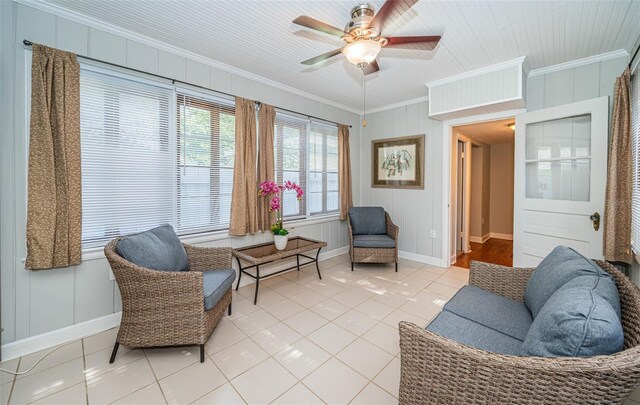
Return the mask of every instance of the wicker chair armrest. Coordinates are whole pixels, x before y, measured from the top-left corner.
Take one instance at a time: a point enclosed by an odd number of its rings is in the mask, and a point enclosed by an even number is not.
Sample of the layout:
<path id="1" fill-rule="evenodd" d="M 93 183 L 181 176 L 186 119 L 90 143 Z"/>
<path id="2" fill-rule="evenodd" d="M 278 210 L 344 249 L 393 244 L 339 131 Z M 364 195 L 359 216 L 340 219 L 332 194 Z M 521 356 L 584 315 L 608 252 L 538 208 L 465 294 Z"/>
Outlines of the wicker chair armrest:
<path id="1" fill-rule="evenodd" d="M 469 347 L 428 331 L 411 323 L 403 321 L 399 324 L 401 356 L 400 404 L 497 403 L 525 403 L 584 404 L 621 403 L 636 388 L 640 372 L 640 363 L 638 349 L 627 350 L 613 355 L 587 358 L 548 358 L 501 355 Z"/>
<path id="2" fill-rule="evenodd" d="M 200 316 L 204 310 L 203 273 L 176 271 L 161 271 L 144 268 L 126 260 L 118 255 L 112 245 L 108 245 L 104 250 L 112 269 L 122 296 L 123 303 L 129 311 L 136 312 L 141 314 L 146 313 L 166 314 L 175 313 L 178 317 L 185 316 Z"/>
<path id="3" fill-rule="evenodd" d="M 389 214 L 385 212 L 386 218 L 386 225 L 387 235 L 392 238 L 396 241 L 398 240 L 399 228 L 398 226 L 393 223 Z"/>
<path id="4" fill-rule="evenodd" d="M 524 294 L 527 282 L 534 268 L 516 268 L 498 265 L 475 261 L 471 261 L 470 270 L 469 285 L 473 285 L 500 295 L 520 302 L 524 302 Z"/>
<path id="5" fill-rule="evenodd" d="M 221 269 L 227 269 L 232 267 L 232 248 L 228 247 L 201 247 L 185 244 L 183 244 L 188 257 L 190 271 L 196 271 L 200 272 L 205 271 Z"/>

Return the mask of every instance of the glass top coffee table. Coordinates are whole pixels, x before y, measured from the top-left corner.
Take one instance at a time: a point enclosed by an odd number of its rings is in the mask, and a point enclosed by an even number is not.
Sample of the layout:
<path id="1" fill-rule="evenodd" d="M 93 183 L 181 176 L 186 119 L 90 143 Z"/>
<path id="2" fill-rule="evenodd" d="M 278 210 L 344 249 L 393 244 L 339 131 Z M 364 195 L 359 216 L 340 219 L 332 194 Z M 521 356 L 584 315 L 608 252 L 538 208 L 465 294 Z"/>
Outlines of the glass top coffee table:
<path id="1" fill-rule="evenodd" d="M 295 269 L 299 271 L 301 267 L 315 262 L 319 278 L 321 279 L 321 275 L 318 263 L 318 257 L 321 249 L 327 246 L 327 243 L 323 241 L 318 241 L 302 237 L 293 237 L 288 240 L 287 247 L 283 250 L 277 250 L 273 242 L 254 245 L 233 249 L 233 255 L 236 259 L 239 267 L 239 275 L 236 287 L 237 292 L 243 273 L 256 280 L 256 284 L 254 302 L 254 306 L 257 302 L 259 285 L 260 280 L 266 278 L 280 274 Z M 260 266 L 270 263 L 296 256 L 296 265 L 264 275 L 260 276 Z M 303 254 L 317 249 L 315 257 Z M 255 268 L 255 274 L 246 270 Z M 248 263 L 250 266 L 243 267 L 242 262 Z M 305 260 L 302 264 L 300 261 L 301 257 Z"/>

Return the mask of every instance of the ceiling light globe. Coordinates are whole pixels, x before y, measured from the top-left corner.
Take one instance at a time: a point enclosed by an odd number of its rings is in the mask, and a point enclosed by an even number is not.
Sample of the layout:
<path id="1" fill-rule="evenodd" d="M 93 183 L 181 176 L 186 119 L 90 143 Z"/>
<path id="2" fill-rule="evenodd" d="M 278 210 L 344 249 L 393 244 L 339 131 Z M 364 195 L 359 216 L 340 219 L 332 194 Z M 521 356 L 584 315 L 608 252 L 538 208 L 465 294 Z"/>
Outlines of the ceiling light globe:
<path id="1" fill-rule="evenodd" d="M 356 66 L 363 67 L 375 60 L 381 49 L 381 45 L 377 41 L 371 40 L 360 40 L 346 45 L 342 52 L 349 61 Z"/>

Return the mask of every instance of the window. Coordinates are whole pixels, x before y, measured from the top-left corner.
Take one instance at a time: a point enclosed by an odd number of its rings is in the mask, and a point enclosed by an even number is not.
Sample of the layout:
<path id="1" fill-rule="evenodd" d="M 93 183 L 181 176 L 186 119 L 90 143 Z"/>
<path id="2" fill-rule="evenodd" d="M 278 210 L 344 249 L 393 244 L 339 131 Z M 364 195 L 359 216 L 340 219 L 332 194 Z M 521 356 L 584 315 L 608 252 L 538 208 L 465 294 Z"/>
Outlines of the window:
<path id="1" fill-rule="evenodd" d="M 338 182 L 338 131 L 336 125 L 328 125 L 320 123 L 312 122 L 310 126 L 310 140 L 309 144 L 310 152 L 309 164 L 310 168 L 309 177 L 308 196 L 310 208 L 309 211 L 311 215 L 325 214 L 339 211 Z"/>
<path id="2" fill-rule="evenodd" d="M 302 187 L 305 191 L 305 195 L 299 202 L 296 198 L 296 193 L 292 190 L 288 190 L 283 193 L 283 210 L 284 217 L 289 219 L 302 218 L 306 216 L 306 194 L 307 190 L 306 185 L 307 144 L 308 120 L 300 118 L 290 115 L 282 114 L 278 112 L 275 119 L 274 137 L 275 169 L 276 181 L 279 185 L 288 180 L 296 183 Z"/>
<path id="3" fill-rule="evenodd" d="M 83 203 L 83 246 L 87 248 L 101 246 L 107 241 L 120 235 L 141 231 L 166 223 L 172 224 L 179 235 L 226 229 L 229 225 L 235 146 L 235 111 L 233 101 L 201 94 L 194 94 L 180 89 L 83 65 L 80 78 Z"/>
<path id="4" fill-rule="evenodd" d="M 174 196 L 175 148 L 172 136 L 170 110 L 173 94 L 172 89 L 84 68 L 80 78 L 82 168 L 83 246 L 88 247 L 104 245 L 105 241 L 120 235 L 143 230 L 165 223 L 174 223 Z"/>
<path id="5" fill-rule="evenodd" d="M 295 192 L 291 191 L 284 192 L 284 218 L 292 219 L 305 217 L 307 213 L 311 216 L 334 213 L 339 210 L 338 175 L 338 132 L 337 125 L 317 122 L 289 114 L 277 112 L 275 123 L 275 134 L 274 138 L 276 182 L 281 183 L 288 180 L 293 181 L 302 186 L 305 191 L 305 195 L 301 201 L 296 201 Z"/>
<path id="6" fill-rule="evenodd" d="M 117 72 L 82 63 L 80 79 L 80 98 L 82 164 L 83 248 L 99 247 L 117 236 L 143 231 L 165 223 L 172 224 L 179 236 L 227 229 L 229 225 L 235 151 L 235 109 L 233 100 L 207 93 Z M 284 192 L 284 214 L 288 220 L 338 212 L 339 207 L 337 126 L 308 120 L 295 115 L 277 112 L 274 130 L 276 181 L 280 183 L 288 180 L 298 183 L 306 192 L 300 202 L 293 191 Z"/>
<path id="7" fill-rule="evenodd" d="M 639 73 L 637 68 L 632 76 L 631 81 L 631 92 L 630 96 L 631 108 L 631 128 L 632 150 L 633 172 L 632 216 L 632 239 L 631 243 L 633 249 L 636 254 L 640 254 L 640 92 Z"/>
<path id="8" fill-rule="evenodd" d="M 177 94 L 178 159 L 177 182 L 177 232 L 181 234 L 225 229 L 229 226 L 235 147 L 235 112 L 233 103 L 225 100 L 205 99 L 184 94 Z"/>

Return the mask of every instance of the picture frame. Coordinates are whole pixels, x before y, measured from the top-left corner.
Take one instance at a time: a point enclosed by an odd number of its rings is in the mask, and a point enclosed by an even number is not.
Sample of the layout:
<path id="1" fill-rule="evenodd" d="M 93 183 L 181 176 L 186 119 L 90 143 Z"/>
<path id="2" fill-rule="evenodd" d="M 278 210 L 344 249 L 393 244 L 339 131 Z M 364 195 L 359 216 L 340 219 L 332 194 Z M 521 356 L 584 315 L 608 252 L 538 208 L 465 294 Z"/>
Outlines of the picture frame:
<path id="1" fill-rule="evenodd" d="M 372 174 L 371 187 L 376 188 L 419 189 L 424 189 L 424 146 L 425 134 L 420 135 L 382 139 L 372 141 Z"/>

